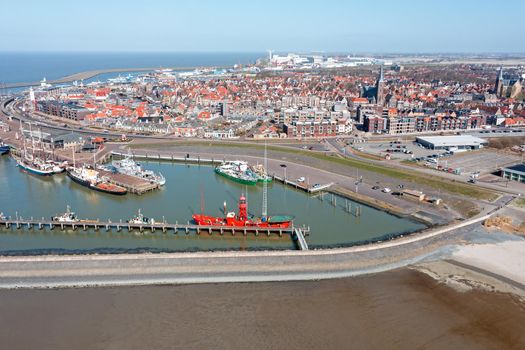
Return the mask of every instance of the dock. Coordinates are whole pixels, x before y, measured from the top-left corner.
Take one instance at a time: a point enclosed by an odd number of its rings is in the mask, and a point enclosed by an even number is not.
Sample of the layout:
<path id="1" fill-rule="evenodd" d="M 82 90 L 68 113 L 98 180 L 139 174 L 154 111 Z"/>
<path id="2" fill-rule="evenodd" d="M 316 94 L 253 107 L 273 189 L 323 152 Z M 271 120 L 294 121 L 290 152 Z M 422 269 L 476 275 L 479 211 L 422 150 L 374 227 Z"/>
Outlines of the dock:
<path id="1" fill-rule="evenodd" d="M 183 157 L 152 152 L 150 153 L 132 153 L 133 158 L 140 159 L 149 160 L 166 161 L 186 163 L 197 164 L 218 165 L 224 162 L 226 159 L 212 158 L 201 158 L 200 156 L 194 157 Z M 284 184 L 304 191 L 308 193 L 315 193 L 327 190 L 336 183 L 331 183 L 315 186 L 304 183 L 300 183 L 274 175 L 271 175 L 272 179 L 276 180 Z M 111 151 L 112 156 L 121 157 L 123 158 L 129 156 L 129 153 L 125 153 L 116 151 Z"/>
<path id="2" fill-rule="evenodd" d="M 102 177 L 106 178 L 108 182 L 126 188 L 128 192 L 140 195 L 142 194 L 159 188 L 159 184 L 133 176 L 119 173 L 113 173 L 109 171 L 97 169 L 97 170 Z"/>
<path id="3" fill-rule="evenodd" d="M 235 236 L 236 234 L 247 236 L 248 234 L 256 236 L 263 235 L 269 236 L 274 235 L 281 237 L 286 234 L 297 244 L 297 248 L 301 250 L 307 250 L 308 248 L 305 237 L 310 231 L 309 227 L 304 227 L 296 228 L 292 226 L 288 228 L 265 228 L 250 226 L 207 226 L 197 225 L 189 223 L 185 224 L 161 222 L 149 224 L 146 223 L 142 224 L 130 223 L 121 221 L 117 222 L 108 221 L 102 222 L 98 220 L 83 220 L 72 222 L 63 222 L 41 219 L 25 219 L 20 217 L 16 219 L 6 218 L 0 221 L 0 227 L 7 229 L 35 229 L 42 230 L 47 229 L 52 230 L 56 229 L 65 230 L 92 230 L 97 231 L 101 230 L 122 232 L 124 230 L 129 231 L 149 232 L 153 233 L 157 231 L 164 233 L 171 232 L 175 234 L 181 232 L 186 234 L 195 233 L 199 236 L 202 232 L 210 235 L 217 234 L 221 235 L 228 234 Z"/>
<path id="4" fill-rule="evenodd" d="M 305 183 L 301 183 L 294 181 L 289 180 L 285 178 L 274 175 L 273 174 L 272 178 L 286 185 L 292 186 L 293 187 L 297 189 L 300 189 L 308 193 L 315 193 L 323 191 L 328 189 L 334 185 L 334 182 L 322 185 L 314 186 Z"/>

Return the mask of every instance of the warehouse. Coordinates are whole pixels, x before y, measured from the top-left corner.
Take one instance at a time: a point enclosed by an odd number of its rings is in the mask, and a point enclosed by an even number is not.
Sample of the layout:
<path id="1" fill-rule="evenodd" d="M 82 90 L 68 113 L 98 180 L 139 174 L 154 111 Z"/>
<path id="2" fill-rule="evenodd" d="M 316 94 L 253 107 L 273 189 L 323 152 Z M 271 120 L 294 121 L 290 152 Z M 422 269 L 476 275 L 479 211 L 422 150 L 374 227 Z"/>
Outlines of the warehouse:
<path id="1" fill-rule="evenodd" d="M 504 168 L 501 170 L 501 174 L 504 178 L 520 182 L 525 183 L 525 164 L 519 164 L 517 165 L 516 165 Z"/>
<path id="2" fill-rule="evenodd" d="M 474 149 L 478 149 L 482 148 L 489 143 L 486 140 L 468 135 L 456 135 L 452 136 L 431 136 L 417 137 L 416 140 L 418 143 L 427 148 L 437 150 L 447 150 L 468 149 L 466 150 Z"/>

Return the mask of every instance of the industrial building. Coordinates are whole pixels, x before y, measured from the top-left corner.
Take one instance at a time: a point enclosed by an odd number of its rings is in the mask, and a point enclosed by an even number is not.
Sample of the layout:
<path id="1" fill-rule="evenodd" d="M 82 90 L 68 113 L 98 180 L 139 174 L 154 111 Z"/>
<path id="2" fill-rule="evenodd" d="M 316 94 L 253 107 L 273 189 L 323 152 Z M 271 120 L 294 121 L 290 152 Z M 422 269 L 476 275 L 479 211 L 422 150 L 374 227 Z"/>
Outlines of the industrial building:
<path id="1" fill-rule="evenodd" d="M 466 149 L 464 150 L 478 149 L 483 148 L 489 142 L 480 138 L 469 135 L 455 135 L 453 136 L 427 136 L 417 137 L 416 140 L 417 142 L 427 148 L 437 150 Z"/>
<path id="2" fill-rule="evenodd" d="M 525 164 L 518 164 L 516 165 L 504 168 L 501 171 L 501 176 L 507 179 L 525 183 Z"/>

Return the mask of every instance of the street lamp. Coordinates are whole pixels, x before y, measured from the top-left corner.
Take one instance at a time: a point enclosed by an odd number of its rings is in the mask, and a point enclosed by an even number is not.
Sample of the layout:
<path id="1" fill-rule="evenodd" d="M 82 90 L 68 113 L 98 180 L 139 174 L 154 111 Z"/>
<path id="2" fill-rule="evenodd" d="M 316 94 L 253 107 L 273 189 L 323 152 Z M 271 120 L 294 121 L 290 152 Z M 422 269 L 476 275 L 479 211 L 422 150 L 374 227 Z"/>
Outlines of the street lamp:
<path id="1" fill-rule="evenodd" d="M 286 175 L 287 165 L 285 164 L 280 164 L 280 167 L 282 167 L 284 171 L 284 180 L 286 180 Z"/>

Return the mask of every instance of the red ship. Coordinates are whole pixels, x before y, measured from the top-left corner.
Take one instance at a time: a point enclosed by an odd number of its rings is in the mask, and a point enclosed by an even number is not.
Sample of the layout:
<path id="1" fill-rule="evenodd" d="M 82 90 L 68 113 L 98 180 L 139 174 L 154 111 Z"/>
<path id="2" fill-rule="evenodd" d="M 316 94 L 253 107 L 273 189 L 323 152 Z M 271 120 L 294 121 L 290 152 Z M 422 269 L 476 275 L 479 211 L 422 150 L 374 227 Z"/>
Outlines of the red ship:
<path id="1" fill-rule="evenodd" d="M 194 214 L 192 217 L 194 221 L 197 225 L 208 226 L 221 226 L 244 227 L 246 226 L 251 227 L 274 228 L 289 228 L 293 221 L 294 217 L 286 215 L 272 216 L 265 218 L 248 217 L 248 210 L 246 198 L 242 194 L 239 201 L 239 212 L 237 216 L 235 212 L 227 212 L 225 217 L 217 217 L 200 214 Z"/>

